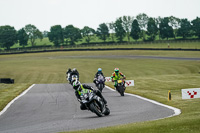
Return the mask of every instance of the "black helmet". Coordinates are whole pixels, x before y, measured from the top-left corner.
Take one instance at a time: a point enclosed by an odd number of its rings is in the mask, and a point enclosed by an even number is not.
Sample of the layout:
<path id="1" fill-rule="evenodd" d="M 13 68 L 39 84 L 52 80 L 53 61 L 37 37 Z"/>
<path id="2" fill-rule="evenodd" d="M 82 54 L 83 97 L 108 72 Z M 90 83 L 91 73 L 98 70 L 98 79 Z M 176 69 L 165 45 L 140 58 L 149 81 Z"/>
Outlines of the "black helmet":
<path id="1" fill-rule="evenodd" d="M 69 68 L 68 71 L 71 71 L 71 68 Z"/>

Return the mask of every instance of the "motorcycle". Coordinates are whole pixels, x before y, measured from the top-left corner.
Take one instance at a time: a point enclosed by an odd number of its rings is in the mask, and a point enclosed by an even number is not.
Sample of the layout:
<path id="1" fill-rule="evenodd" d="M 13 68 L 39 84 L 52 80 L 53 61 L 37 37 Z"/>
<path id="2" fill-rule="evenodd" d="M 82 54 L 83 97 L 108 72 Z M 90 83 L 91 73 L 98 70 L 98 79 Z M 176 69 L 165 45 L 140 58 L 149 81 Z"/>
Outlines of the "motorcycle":
<path id="1" fill-rule="evenodd" d="M 86 108 L 97 115 L 97 116 L 102 117 L 104 115 L 106 116 L 110 114 L 110 110 L 109 109 L 104 103 L 102 99 L 94 93 L 93 92 L 92 90 L 87 89 L 83 89 L 81 92 L 81 101 L 85 106 Z"/>
<path id="2" fill-rule="evenodd" d="M 103 88 L 104 88 L 104 84 L 105 80 L 103 76 L 101 75 L 99 75 L 96 81 L 96 85 L 98 89 L 102 92 Z"/>
<path id="3" fill-rule="evenodd" d="M 121 80 L 117 80 L 117 85 L 116 90 L 121 94 L 119 95 L 124 96 L 125 88 L 124 82 L 125 84 L 124 79 L 119 79 Z"/>

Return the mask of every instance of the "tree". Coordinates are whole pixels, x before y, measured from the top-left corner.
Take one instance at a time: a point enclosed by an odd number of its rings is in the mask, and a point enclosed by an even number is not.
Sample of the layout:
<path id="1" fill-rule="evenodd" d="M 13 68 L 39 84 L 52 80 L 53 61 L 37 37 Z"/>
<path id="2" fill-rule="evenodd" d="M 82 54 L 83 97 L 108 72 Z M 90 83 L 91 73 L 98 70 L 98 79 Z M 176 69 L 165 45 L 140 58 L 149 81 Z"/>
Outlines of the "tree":
<path id="1" fill-rule="evenodd" d="M 159 39 L 159 41 L 161 37 L 160 32 L 159 28 L 160 30 L 160 24 L 162 19 L 159 15 L 159 17 L 155 19 L 156 26 L 158 27 L 158 31 Z"/>
<path id="2" fill-rule="evenodd" d="M 168 17 L 163 18 L 165 19 L 161 19 L 161 22 L 159 26 L 160 36 L 162 39 L 163 39 L 167 38 L 168 41 L 168 38 L 172 37 L 174 37 L 173 30 L 174 29 L 170 26 L 169 25 L 169 21 Z"/>
<path id="3" fill-rule="evenodd" d="M 47 37 L 48 37 L 48 31 L 43 31 L 42 34 L 44 38 Z"/>
<path id="4" fill-rule="evenodd" d="M 4 47 L 2 48 L 6 47 L 8 51 L 10 48 L 10 47 L 14 45 L 17 41 L 17 32 L 14 27 L 12 27 L 8 25 L 4 26 L 0 26 L 0 43 L 1 47 Z"/>
<path id="5" fill-rule="evenodd" d="M 112 22 L 108 24 L 109 26 L 109 28 L 111 32 L 110 34 L 113 42 L 114 42 L 114 36 L 115 28 L 115 24 L 116 23 Z"/>
<path id="6" fill-rule="evenodd" d="M 169 25 L 173 28 L 174 34 L 174 38 L 176 39 L 178 28 L 180 28 L 180 19 L 173 16 L 170 16 L 169 19 Z"/>
<path id="7" fill-rule="evenodd" d="M 158 32 L 158 26 L 157 28 L 156 23 L 154 19 L 150 17 L 147 25 L 147 33 L 150 37 L 150 40 L 154 41 L 156 36 Z"/>
<path id="8" fill-rule="evenodd" d="M 52 42 L 53 42 L 55 46 L 59 46 L 60 44 L 64 42 L 63 31 L 62 27 L 60 26 L 62 25 L 54 25 L 56 26 L 52 26 L 50 29 L 50 32 L 48 32 L 48 37 L 51 43 Z"/>
<path id="9" fill-rule="evenodd" d="M 84 38 L 85 36 L 86 38 L 86 42 L 89 43 L 90 43 L 91 39 L 91 37 L 95 32 L 95 30 L 87 26 L 85 26 L 81 31 L 81 32 Z"/>
<path id="10" fill-rule="evenodd" d="M 69 39 L 70 40 L 70 44 L 72 45 L 76 44 L 74 43 L 80 40 L 81 38 L 82 40 L 81 32 L 79 28 L 77 28 L 72 25 L 69 25 L 65 27 L 64 30 L 64 38 Z"/>
<path id="11" fill-rule="evenodd" d="M 126 33 L 126 32 L 123 27 L 122 22 L 122 20 L 121 19 L 117 19 L 115 22 L 114 27 L 115 25 L 115 34 L 117 38 L 120 42 L 122 42 L 124 37 L 125 37 Z"/>
<path id="12" fill-rule="evenodd" d="M 126 35 L 128 39 L 129 42 L 130 40 L 130 33 L 133 20 L 133 18 L 129 16 L 124 16 L 120 18 L 122 20 L 122 24 L 125 31 L 126 31 Z"/>
<path id="13" fill-rule="evenodd" d="M 19 41 L 20 46 L 23 46 L 23 49 L 27 44 L 28 46 L 28 38 L 29 38 L 25 30 L 24 29 L 23 27 L 22 29 L 20 29 L 17 33 L 17 38 Z"/>
<path id="14" fill-rule="evenodd" d="M 194 34 L 199 37 L 197 38 L 200 38 L 200 18 L 197 17 L 197 18 L 192 21 L 192 28 L 195 33 Z"/>
<path id="15" fill-rule="evenodd" d="M 139 26 L 138 22 L 135 18 L 135 20 L 133 20 L 132 25 L 130 36 L 137 41 L 140 37 L 141 30 Z"/>
<path id="16" fill-rule="evenodd" d="M 185 40 L 187 36 L 188 37 L 192 35 L 190 34 L 192 26 L 191 26 L 190 22 L 186 19 L 181 19 L 180 22 L 180 26 L 181 26 L 178 30 L 178 35 L 183 37 Z"/>
<path id="17" fill-rule="evenodd" d="M 148 20 L 148 16 L 144 13 L 141 13 L 136 16 L 136 17 L 140 27 L 142 31 L 143 36 L 143 40 L 145 40 L 145 31 L 147 27 Z"/>
<path id="18" fill-rule="evenodd" d="M 34 46 L 35 44 L 35 40 L 38 38 L 42 40 L 43 39 L 43 35 L 42 34 L 34 25 L 29 24 L 25 26 L 25 30 L 28 35 L 31 42 L 31 45 Z"/>
<path id="19" fill-rule="evenodd" d="M 106 41 L 107 37 L 109 37 L 109 31 L 108 26 L 104 23 L 102 23 L 102 25 L 101 23 L 97 29 L 96 33 L 99 38 L 105 41 L 104 42 Z"/>

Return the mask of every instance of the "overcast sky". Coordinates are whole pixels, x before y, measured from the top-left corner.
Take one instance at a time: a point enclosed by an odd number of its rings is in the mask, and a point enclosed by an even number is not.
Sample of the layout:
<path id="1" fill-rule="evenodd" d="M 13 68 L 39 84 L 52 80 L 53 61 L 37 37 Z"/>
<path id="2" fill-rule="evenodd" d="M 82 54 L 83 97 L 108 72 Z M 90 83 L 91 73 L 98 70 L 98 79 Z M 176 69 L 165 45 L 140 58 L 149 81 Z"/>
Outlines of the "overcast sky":
<path id="1" fill-rule="evenodd" d="M 33 24 L 41 31 L 45 30 L 49 31 L 51 26 L 56 25 L 60 25 L 64 27 L 70 24 L 81 29 L 85 26 L 88 26 L 95 29 L 102 23 L 109 23 L 116 20 L 119 17 L 124 16 L 136 16 L 140 13 L 146 13 L 150 17 L 156 17 L 160 16 L 163 17 L 167 17 L 172 15 L 179 18 L 186 18 L 193 21 L 197 16 L 200 17 L 200 0 L 0 0 L 0 26 L 7 25 L 14 26 L 16 30 L 18 30 L 24 27 L 28 24 Z"/>

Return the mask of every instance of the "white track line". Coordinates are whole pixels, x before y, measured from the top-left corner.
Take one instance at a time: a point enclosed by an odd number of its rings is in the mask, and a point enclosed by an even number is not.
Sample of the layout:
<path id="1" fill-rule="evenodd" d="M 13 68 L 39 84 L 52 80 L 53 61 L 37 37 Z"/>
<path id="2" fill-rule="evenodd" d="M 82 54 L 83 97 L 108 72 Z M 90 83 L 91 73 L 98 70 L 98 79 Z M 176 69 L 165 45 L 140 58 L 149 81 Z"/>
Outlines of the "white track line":
<path id="1" fill-rule="evenodd" d="M 155 104 L 159 105 L 160 106 L 161 106 L 174 110 L 174 114 L 170 116 L 167 117 L 171 117 L 176 116 L 181 114 L 181 110 L 177 108 L 163 104 L 153 100 L 142 97 L 134 94 L 126 93 L 124 94 L 128 95 L 133 96 L 141 99 L 152 103 Z M 116 91 L 115 90 L 107 86 L 104 86 L 107 88 L 112 91 Z"/>
<path id="2" fill-rule="evenodd" d="M 18 96 L 8 103 L 4 109 L 0 112 L 0 116 L 12 105 L 15 101 L 27 93 L 35 84 L 32 84 L 29 88 L 24 91 Z"/>

